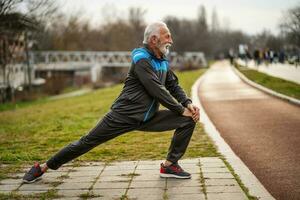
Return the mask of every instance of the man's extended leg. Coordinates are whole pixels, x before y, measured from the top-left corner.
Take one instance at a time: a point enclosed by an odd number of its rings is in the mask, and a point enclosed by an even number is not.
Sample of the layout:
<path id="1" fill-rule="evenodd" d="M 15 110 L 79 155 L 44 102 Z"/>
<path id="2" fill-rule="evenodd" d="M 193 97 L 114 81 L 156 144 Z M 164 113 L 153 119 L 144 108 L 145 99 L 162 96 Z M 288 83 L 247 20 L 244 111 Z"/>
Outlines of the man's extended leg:
<path id="1" fill-rule="evenodd" d="M 136 129 L 137 125 L 121 117 L 112 116 L 112 113 L 108 113 L 102 120 L 98 122 L 98 123 L 88 134 L 84 136 L 79 140 L 72 143 L 66 146 L 46 162 L 48 168 L 56 170 L 62 165 L 74 159 L 87 152 L 98 145 L 116 137 L 126 132 Z M 41 176 L 43 171 L 40 171 L 39 166 L 32 166 L 32 171 L 25 174 L 23 180 L 28 183 L 32 182 L 36 179 L 34 175 L 35 171 L 40 173 Z"/>
<path id="2" fill-rule="evenodd" d="M 172 164 L 170 167 L 179 172 L 182 170 L 179 166 L 177 162 L 184 154 L 186 150 L 192 135 L 195 127 L 195 123 L 191 117 L 181 116 L 171 111 L 167 110 L 163 110 L 157 112 L 155 116 L 150 120 L 142 124 L 137 130 L 150 131 L 164 131 L 176 129 L 173 136 L 169 149 L 167 157 L 167 161 L 171 162 Z M 189 178 L 188 174 L 182 173 L 180 174 L 184 176 L 180 176 L 175 175 L 172 177 L 181 178 Z M 168 165 L 164 167 L 169 167 Z"/>

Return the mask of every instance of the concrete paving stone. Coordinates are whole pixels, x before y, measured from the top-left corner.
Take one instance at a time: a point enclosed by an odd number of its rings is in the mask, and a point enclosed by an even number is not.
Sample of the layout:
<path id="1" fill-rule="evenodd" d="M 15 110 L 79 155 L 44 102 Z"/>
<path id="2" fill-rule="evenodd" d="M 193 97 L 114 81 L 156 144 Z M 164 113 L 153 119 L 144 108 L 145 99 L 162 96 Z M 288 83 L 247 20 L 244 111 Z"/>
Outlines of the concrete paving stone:
<path id="1" fill-rule="evenodd" d="M 118 200 L 119 200 L 121 196 L 125 194 L 126 190 L 125 188 L 121 188 L 117 189 L 109 188 L 111 189 L 93 189 L 92 192 L 94 195 L 101 195 L 103 199 L 114 199 L 118 198 Z M 96 199 L 100 199 L 98 196 Z"/>
<path id="2" fill-rule="evenodd" d="M 105 167 L 105 171 L 113 171 L 128 170 L 134 170 L 136 166 L 134 165 L 109 165 Z"/>
<path id="3" fill-rule="evenodd" d="M 131 174 L 135 171 L 133 169 L 131 170 L 116 170 L 108 171 L 104 170 L 101 174 L 100 177 L 105 176 L 124 176 L 130 174 Z"/>
<path id="4" fill-rule="evenodd" d="M 191 178 L 189 179 L 181 179 L 171 178 L 167 178 L 167 181 L 170 182 L 170 181 L 175 182 L 180 182 L 184 181 L 182 182 L 187 181 L 199 181 L 201 178 L 199 173 L 196 177 L 196 174 L 195 176 L 191 176 Z"/>
<path id="5" fill-rule="evenodd" d="M 22 183 L 22 179 L 3 179 L 5 180 L 1 180 L 0 183 L 0 187 L 1 189 L 1 185 L 12 185 L 21 184 Z"/>
<path id="6" fill-rule="evenodd" d="M 219 179 L 224 178 L 226 179 L 230 178 L 234 178 L 232 174 L 230 173 L 203 173 L 203 177 L 206 179 L 216 179 L 221 178 Z"/>
<path id="7" fill-rule="evenodd" d="M 54 172 L 67 172 L 73 169 L 73 166 L 65 166 L 61 167 L 59 169 L 55 170 L 53 170 L 50 169 L 46 172 L 51 172 L 49 173 Z"/>
<path id="8" fill-rule="evenodd" d="M 154 176 L 158 176 L 160 172 L 159 170 L 152 170 L 148 169 L 150 170 L 136 170 L 134 173 L 141 176 L 144 175 L 149 175 L 150 177 L 150 175 Z"/>
<path id="9" fill-rule="evenodd" d="M 209 172 L 218 173 L 230 173 L 230 172 L 227 168 L 223 167 L 219 168 L 221 167 L 216 167 L 218 168 L 203 168 L 201 169 L 203 173 Z"/>
<path id="10" fill-rule="evenodd" d="M 129 200 L 164 200 L 163 195 L 157 194 L 144 194 L 146 195 L 141 194 L 140 195 L 130 196 L 127 195 Z"/>
<path id="11" fill-rule="evenodd" d="M 80 171 L 81 173 L 81 170 L 84 174 L 85 171 L 94 171 L 101 172 L 104 167 L 105 166 L 79 166 L 81 167 L 76 167 L 72 169 L 75 170 L 78 172 Z"/>
<path id="12" fill-rule="evenodd" d="M 42 176 L 41 179 L 41 181 L 39 182 L 45 183 L 58 182 L 62 182 L 60 181 L 64 180 L 66 179 L 61 179 L 58 177 L 46 177 Z"/>
<path id="13" fill-rule="evenodd" d="M 12 174 L 9 174 L 10 179 L 11 178 L 16 179 L 22 179 L 24 175 L 24 172 L 20 173 Z"/>
<path id="14" fill-rule="evenodd" d="M 220 158 L 216 157 L 201 157 L 200 159 L 200 163 L 209 163 L 222 162 L 223 164 L 223 162 Z"/>
<path id="15" fill-rule="evenodd" d="M 201 163 L 201 167 L 207 168 L 211 168 L 214 167 L 212 168 L 217 167 L 225 167 L 227 166 L 223 163 L 219 162 L 215 163 L 211 162 L 212 163 Z"/>
<path id="16" fill-rule="evenodd" d="M 94 186 L 93 187 L 94 189 L 105 188 L 103 189 L 116 188 L 128 188 L 129 182 L 96 182 Z"/>
<path id="17" fill-rule="evenodd" d="M 24 184 L 17 190 L 20 191 L 37 191 L 46 192 L 51 189 L 54 189 L 52 188 L 54 187 L 49 184 L 41 184 L 39 180 L 38 182 L 36 182 L 29 184 Z"/>
<path id="18" fill-rule="evenodd" d="M 90 191 L 88 190 L 82 190 L 78 189 L 68 190 L 63 189 L 65 190 L 57 190 L 57 194 L 60 196 L 67 197 L 78 197 L 82 194 L 86 194 L 86 193 Z"/>
<path id="19" fill-rule="evenodd" d="M 179 163 L 179 165 L 184 164 L 198 164 L 199 162 L 199 158 L 194 158 L 196 159 L 187 159 L 181 160 L 177 163 Z"/>
<path id="20" fill-rule="evenodd" d="M 132 178 L 129 176 L 121 176 L 115 175 L 117 176 L 100 176 L 100 179 L 99 177 L 98 182 L 111 182 L 120 181 L 120 182 L 124 181 L 128 181 Z"/>
<path id="21" fill-rule="evenodd" d="M 63 181 L 60 180 L 58 179 L 46 179 L 42 177 L 41 179 L 36 182 L 36 184 L 43 185 L 52 185 L 54 182 L 55 184 Z"/>
<path id="22" fill-rule="evenodd" d="M 200 165 L 199 164 L 191 163 L 184 163 L 179 165 L 183 168 L 195 168 L 200 169 Z"/>
<path id="23" fill-rule="evenodd" d="M 74 177 L 68 178 L 63 180 L 64 183 L 68 183 L 72 182 L 73 183 L 77 183 L 81 182 L 84 183 L 89 182 L 93 182 L 96 178 L 97 177 L 92 177 L 89 176 L 85 177 Z"/>
<path id="24" fill-rule="evenodd" d="M 248 199 L 246 195 L 243 193 L 208 193 L 207 196 L 207 200 L 246 200 Z"/>
<path id="25" fill-rule="evenodd" d="M 102 172 L 100 171 L 77 171 L 73 172 L 71 172 L 67 175 L 71 178 L 72 177 L 85 177 L 87 176 L 96 177 Z"/>
<path id="26" fill-rule="evenodd" d="M 48 192 L 46 191 L 32 190 L 33 191 L 27 190 L 25 191 L 17 191 L 17 194 L 24 195 L 35 195 L 44 193 Z"/>
<path id="27" fill-rule="evenodd" d="M 164 163 L 164 160 L 142 160 L 144 161 L 139 161 L 139 163 L 137 164 L 142 165 L 155 165 L 160 166 L 161 163 Z"/>
<path id="28" fill-rule="evenodd" d="M 203 193 L 200 186 L 196 186 L 198 187 L 173 187 L 167 188 L 167 193 L 168 195 L 175 194 L 199 194 Z"/>
<path id="29" fill-rule="evenodd" d="M 240 193 L 238 192 L 243 193 L 242 188 L 241 190 L 240 186 L 234 185 L 236 186 L 227 186 L 221 185 L 223 186 L 206 186 L 206 192 L 209 193 Z"/>
<path id="30" fill-rule="evenodd" d="M 160 166 L 158 165 L 141 165 L 139 164 L 136 169 L 139 170 L 159 170 L 160 168 Z"/>
<path id="31" fill-rule="evenodd" d="M 218 186 L 216 185 L 223 186 L 231 186 L 235 185 L 237 186 L 238 184 L 235 179 L 205 179 L 205 185 L 208 186 Z"/>
<path id="32" fill-rule="evenodd" d="M 76 190 L 76 189 L 80 190 L 85 189 L 89 189 L 92 185 L 94 183 L 90 182 L 80 182 L 82 183 L 74 182 L 75 183 L 71 182 L 63 182 L 63 183 L 57 186 L 56 189 L 63 190 Z"/>
<path id="33" fill-rule="evenodd" d="M 80 166 L 104 166 L 107 165 L 103 162 L 80 162 Z"/>
<path id="34" fill-rule="evenodd" d="M 173 187 L 189 187 L 193 186 L 196 187 L 200 187 L 201 184 L 199 180 L 193 180 L 189 179 L 181 180 L 174 180 L 174 181 L 170 179 L 168 179 L 167 182 L 167 186 L 168 188 Z"/>
<path id="35" fill-rule="evenodd" d="M 205 195 L 203 194 L 169 194 L 168 196 L 168 200 L 181 200 L 185 199 L 196 200 L 205 200 Z"/>
<path id="36" fill-rule="evenodd" d="M 140 162 L 138 161 L 122 161 L 118 162 L 114 162 L 107 164 L 109 165 L 122 166 L 126 165 L 124 166 L 131 166 L 129 165 L 135 166 Z"/>
<path id="37" fill-rule="evenodd" d="M 49 178 L 47 177 L 52 178 L 56 178 L 67 175 L 69 173 L 66 171 L 59 171 L 55 172 L 57 171 L 51 171 L 53 172 L 48 172 L 44 173 L 42 177 L 45 178 Z"/>
<path id="38" fill-rule="evenodd" d="M 21 184 L 16 184 L 12 185 L 14 184 L 8 184 L 10 185 L 6 184 L 4 185 L 0 185 L 0 191 L 9 191 L 9 192 L 14 190 L 18 188 L 20 185 Z"/>
<path id="39" fill-rule="evenodd" d="M 164 182 L 166 181 L 158 181 L 132 181 L 130 185 L 130 188 L 165 188 L 166 183 Z"/>
<path id="40" fill-rule="evenodd" d="M 165 192 L 163 188 L 136 188 L 132 189 L 129 189 L 127 193 L 127 196 L 129 196 L 129 198 L 133 198 L 133 199 L 135 198 L 142 199 L 143 197 L 152 196 L 154 195 L 159 197 L 163 197 L 164 193 Z"/>
<path id="41" fill-rule="evenodd" d="M 142 174 L 138 176 L 134 176 L 133 180 L 136 181 L 157 181 L 155 180 L 165 181 L 165 178 L 161 178 L 158 173 L 156 174 Z"/>

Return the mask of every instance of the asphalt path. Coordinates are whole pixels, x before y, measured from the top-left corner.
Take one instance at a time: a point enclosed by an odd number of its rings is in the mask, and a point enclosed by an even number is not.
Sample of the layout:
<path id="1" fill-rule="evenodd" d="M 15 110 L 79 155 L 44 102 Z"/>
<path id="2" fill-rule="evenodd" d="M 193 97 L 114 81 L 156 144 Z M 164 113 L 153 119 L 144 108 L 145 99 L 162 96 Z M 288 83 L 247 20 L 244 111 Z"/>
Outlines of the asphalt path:
<path id="1" fill-rule="evenodd" d="M 199 96 L 205 110 L 208 115 L 224 139 L 247 166 L 274 197 L 279 200 L 300 200 L 300 107 L 268 95 L 252 87 L 241 81 L 237 75 L 233 72 L 228 62 L 222 61 L 213 65 L 199 87 Z"/>

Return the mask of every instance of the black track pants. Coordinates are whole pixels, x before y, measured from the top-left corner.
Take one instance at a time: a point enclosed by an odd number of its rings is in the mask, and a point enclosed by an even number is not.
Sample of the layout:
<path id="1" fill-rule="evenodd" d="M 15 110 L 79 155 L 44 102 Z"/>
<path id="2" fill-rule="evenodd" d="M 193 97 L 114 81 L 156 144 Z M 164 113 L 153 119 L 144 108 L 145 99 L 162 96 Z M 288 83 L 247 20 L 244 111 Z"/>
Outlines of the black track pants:
<path id="1" fill-rule="evenodd" d="M 166 159 L 174 163 L 178 161 L 184 154 L 186 150 L 195 127 L 195 122 L 191 119 L 193 118 L 181 116 L 171 111 L 167 110 L 162 110 L 157 112 L 153 118 L 146 122 L 139 124 L 130 121 L 124 116 L 117 115 L 113 112 L 107 113 L 88 134 L 80 138 L 80 140 L 74 142 L 66 146 L 51 158 L 47 162 L 47 166 L 51 169 L 58 169 L 62 165 L 76 158 L 92 149 L 98 145 L 110 140 L 127 132 L 135 130 L 160 132 L 164 131 L 176 129 L 172 139 L 168 154 Z"/>

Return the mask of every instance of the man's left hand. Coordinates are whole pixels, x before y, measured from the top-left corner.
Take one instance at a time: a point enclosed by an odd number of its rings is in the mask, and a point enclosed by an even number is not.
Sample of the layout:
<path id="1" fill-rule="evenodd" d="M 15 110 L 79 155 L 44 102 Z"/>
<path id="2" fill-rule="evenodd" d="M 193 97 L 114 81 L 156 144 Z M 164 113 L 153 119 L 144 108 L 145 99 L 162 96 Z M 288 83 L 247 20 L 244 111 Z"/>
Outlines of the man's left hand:
<path id="1" fill-rule="evenodd" d="M 199 111 L 201 110 L 196 106 L 192 104 L 188 104 L 187 107 L 192 113 L 193 114 L 192 117 L 195 122 L 199 121 L 200 115 Z"/>

